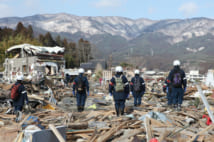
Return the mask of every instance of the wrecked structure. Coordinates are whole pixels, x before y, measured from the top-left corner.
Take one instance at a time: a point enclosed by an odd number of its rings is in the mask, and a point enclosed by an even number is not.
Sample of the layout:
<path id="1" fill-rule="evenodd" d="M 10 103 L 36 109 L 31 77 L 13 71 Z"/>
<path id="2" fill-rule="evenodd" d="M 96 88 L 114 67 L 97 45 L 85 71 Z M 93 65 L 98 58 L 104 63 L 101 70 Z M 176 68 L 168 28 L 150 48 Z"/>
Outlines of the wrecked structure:
<path id="1" fill-rule="evenodd" d="M 205 80 L 205 84 L 210 87 L 214 87 L 214 70 L 210 69 L 211 70 L 208 70 Z"/>
<path id="2" fill-rule="evenodd" d="M 126 101 L 125 115 L 117 117 L 114 110 L 113 97 L 108 95 L 108 89 L 99 85 L 98 81 L 89 78 L 90 86 L 90 94 L 87 98 L 84 112 L 77 112 L 76 107 L 76 99 L 72 92 L 72 87 L 54 86 L 53 89 L 46 90 L 42 89 L 35 90 L 34 84 L 25 85 L 27 92 L 28 90 L 29 105 L 28 109 L 24 107 L 21 120 L 18 124 L 14 122 L 16 116 L 9 112 L 12 108 L 12 107 L 5 98 L 7 97 L 12 84 L 0 84 L 0 97 L 2 101 L 0 109 L 0 127 L 1 131 L 0 135 L 0 139 L 5 142 L 16 141 L 44 141 L 49 142 L 58 141 L 62 142 L 66 141 L 71 142 L 76 141 L 89 142 L 87 141 L 96 142 L 124 142 L 149 141 L 154 139 L 159 142 L 184 142 L 188 141 L 209 142 L 213 141 L 214 137 L 214 125 L 211 121 L 207 112 L 209 106 L 213 113 L 214 103 L 213 104 L 214 96 L 210 93 L 206 93 L 202 94 L 201 91 L 206 91 L 210 89 L 202 84 L 200 84 L 201 88 L 197 89 L 196 86 L 189 86 L 184 96 L 183 106 L 181 111 L 176 111 L 166 106 L 166 93 L 156 91 L 157 89 L 153 86 L 158 81 L 156 76 L 160 76 L 160 72 L 150 76 L 150 77 L 155 79 L 146 82 L 147 88 L 154 88 L 153 90 L 147 89 L 142 99 L 142 105 L 138 107 L 133 106 L 133 96 L 130 94 Z M 75 69 L 64 70 L 65 73 L 70 73 L 70 75 L 76 75 Z M 200 100 L 200 95 L 207 100 L 206 107 L 201 100 Z M 105 69 L 106 77 L 111 77 L 111 71 L 106 72 Z M 195 95 L 196 92 L 200 92 L 198 96 Z M 33 94 L 29 92 L 33 90 Z"/>
<path id="3" fill-rule="evenodd" d="M 107 64 L 105 59 L 94 59 L 86 63 L 82 63 L 80 64 L 80 68 L 84 68 L 86 70 L 90 70 L 95 71 L 96 68 L 99 64 L 102 68 L 103 69 L 107 69 Z"/>
<path id="4" fill-rule="evenodd" d="M 15 80 L 17 74 L 21 73 L 26 76 L 29 75 L 34 76 L 38 75 L 42 76 L 47 75 L 63 75 L 63 73 L 65 66 L 65 62 L 63 54 L 64 54 L 64 49 L 65 48 L 56 46 L 57 47 L 48 47 L 36 46 L 28 44 L 23 44 L 19 45 L 13 46 L 6 50 L 8 55 L 14 57 L 12 58 L 6 58 L 4 64 L 5 71 L 4 72 L 4 79 L 10 81 L 14 81 L 14 78 Z"/>

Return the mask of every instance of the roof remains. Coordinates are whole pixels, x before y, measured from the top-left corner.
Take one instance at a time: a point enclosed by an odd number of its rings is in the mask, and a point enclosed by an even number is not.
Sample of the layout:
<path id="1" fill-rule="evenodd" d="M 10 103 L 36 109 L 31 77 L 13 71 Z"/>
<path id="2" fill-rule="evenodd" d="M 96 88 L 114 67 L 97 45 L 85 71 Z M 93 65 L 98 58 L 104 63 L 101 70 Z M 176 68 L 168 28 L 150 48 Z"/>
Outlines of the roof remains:
<path id="1" fill-rule="evenodd" d="M 13 46 L 6 50 L 8 51 L 5 52 L 10 52 L 17 49 L 22 49 L 26 51 L 26 52 L 30 54 L 32 53 L 36 55 L 36 54 L 47 53 L 53 54 L 64 53 L 64 47 L 54 46 L 56 47 L 50 47 L 36 46 L 29 44 L 20 44 L 22 45 L 17 45 Z"/>

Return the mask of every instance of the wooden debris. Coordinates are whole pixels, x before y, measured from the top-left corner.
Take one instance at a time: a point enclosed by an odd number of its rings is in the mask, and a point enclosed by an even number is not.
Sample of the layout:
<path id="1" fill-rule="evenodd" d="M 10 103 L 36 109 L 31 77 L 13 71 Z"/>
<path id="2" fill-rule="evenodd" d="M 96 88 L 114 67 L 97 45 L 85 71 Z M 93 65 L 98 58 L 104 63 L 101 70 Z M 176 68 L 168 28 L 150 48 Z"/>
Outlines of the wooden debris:
<path id="1" fill-rule="evenodd" d="M 53 132 L 56 136 L 60 142 L 65 142 L 64 138 L 62 136 L 59 132 L 55 127 L 53 124 L 49 124 L 49 127 Z"/>
<path id="2" fill-rule="evenodd" d="M 144 120 L 144 124 L 146 131 L 147 142 L 149 142 L 152 138 L 153 136 L 150 123 L 150 118 L 146 117 Z"/>

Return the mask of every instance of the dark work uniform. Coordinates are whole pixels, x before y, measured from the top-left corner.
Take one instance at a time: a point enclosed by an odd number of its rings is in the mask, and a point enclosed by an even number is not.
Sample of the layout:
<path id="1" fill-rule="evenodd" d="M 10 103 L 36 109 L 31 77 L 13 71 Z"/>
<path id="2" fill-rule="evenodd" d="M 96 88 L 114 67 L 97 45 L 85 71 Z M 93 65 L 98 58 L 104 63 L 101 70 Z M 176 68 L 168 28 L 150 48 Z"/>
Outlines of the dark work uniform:
<path id="1" fill-rule="evenodd" d="M 144 79 L 137 74 L 136 73 L 135 78 L 134 76 L 131 80 L 130 86 L 131 84 L 131 92 L 133 93 L 134 101 L 134 106 L 140 106 L 141 104 L 142 96 L 144 95 L 145 91 L 145 84 Z M 135 81 L 137 78 L 140 78 L 140 86 L 141 84 L 140 89 L 140 90 L 136 92 L 134 89 Z"/>
<path id="2" fill-rule="evenodd" d="M 74 79 L 73 86 L 73 90 L 76 90 L 76 94 L 77 106 L 78 111 L 80 112 L 84 110 L 85 102 L 87 97 L 86 92 L 86 91 L 89 92 L 89 86 L 88 79 L 84 76 L 82 75 L 84 74 L 80 74 L 79 76 Z M 84 85 L 83 91 L 79 92 L 77 89 L 78 84 L 78 80 L 81 78 L 83 81 L 83 87 Z"/>
<path id="3" fill-rule="evenodd" d="M 70 82 L 71 77 L 70 76 L 69 74 L 66 74 L 65 81 L 66 87 L 68 87 L 68 85 Z"/>
<path id="4" fill-rule="evenodd" d="M 171 94 L 173 98 L 172 101 L 173 105 L 181 105 L 183 101 L 184 89 L 186 89 L 186 85 L 187 83 L 185 75 L 185 73 L 182 69 L 181 70 L 179 66 L 175 66 L 170 72 L 168 78 L 168 79 L 171 84 L 173 81 L 173 76 L 176 72 L 180 72 L 181 76 L 181 85 L 176 87 L 175 88 L 172 84 L 172 94 Z"/>
<path id="5" fill-rule="evenodd" d="M 118 73 L 113 77 L 112 78 L 109 85 L 109 93 L 112 94 L 113 94 L 113 96 L 115 104 L 115 109 L 118 117 L 120 113 L 122 116 L 124 113 L 125 105 L 125 101 L 129 93 L 129 84 L 127 79 L 122 73 Z M 120 92 L 116 92 L 115 89 L 116 84 L 115 77 L 117 78 L 121 78 L 119 77 L 122 76 L 122 81 L 124 85 L 124 90 Z"/>
<path id="6" fill-rule="evenodd" d="M 24 86 L 21 82 L 18 81 L 14 84 L 16 85 L 21 84 L 18 89 L 18 94 L 19 94 L 17 99 L 15 100 L 13 100 L 14 110 L 17 111 L 22 111 L 23 106 L 25 102 L 26 99 L 26 104 L 28 104 L 28 100 L 27 93 Z"/>

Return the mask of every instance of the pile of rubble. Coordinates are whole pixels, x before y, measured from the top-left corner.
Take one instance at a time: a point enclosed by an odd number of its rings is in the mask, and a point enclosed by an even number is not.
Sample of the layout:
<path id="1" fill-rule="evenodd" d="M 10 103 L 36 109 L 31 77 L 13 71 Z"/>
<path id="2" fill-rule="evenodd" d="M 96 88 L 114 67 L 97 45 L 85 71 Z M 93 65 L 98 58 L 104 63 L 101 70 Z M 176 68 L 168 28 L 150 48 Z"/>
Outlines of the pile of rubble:
<path id="1" fill-rule="evenodd" d="M 150 141 L 155 140 L 160 142 L 164 141 L 169 142 L 177 141 L 182 142 L 190 141 L 207 142 L 213 141 L 214 137 L 214 127 L 207 112 L 207 108 L 199 96 L 197 96 L 197 88 L 195 87 L 188 88 L 184 98 L 182 111 L 176 111 L 166 106 L 166 95 L 163 93 L 146 91 L 148 92 L 143 96 L 142 105 L 139 107 L 133 107 L 133 99 L 131 95 L 126 102 L 126 106 L 125 115 L 118 117 L 115 114 L 112 98 L 108 96 L 107 89 L 98 85 L 91 85 L 91 93 L 87 100 L 84 112 L 76 112 L 76 100 L 72 93 L 72 89 L 62 87 L 61 84 L 55 85 L 47 81 L 45 87 L 43 87 L 33 84 L 26 84 L 30 105 L 30 109 L 24 110 L 21 121 L 17 123 L 14 121 L 16 116 L 12 114 L 12 108 L 10 99 L 10 91 L 11 85 L 1 84 L 0 87 L 0 124 L 1 130 L 0 139 L 5 142 L 14 140 L 18 142 L 25 141 L 61 141 L 96 142 L 103 142 L 108 141 L 117 142 L 124 141 L 131 142 Z M 214 98 L 212 93 L 205 95 L 211 110 L 213 112 L 214 104 Z M 202 86 L 203 91 L 209 89 Z M 96 84 L 98 83 L 92 82 L 90 84 Z"/>

